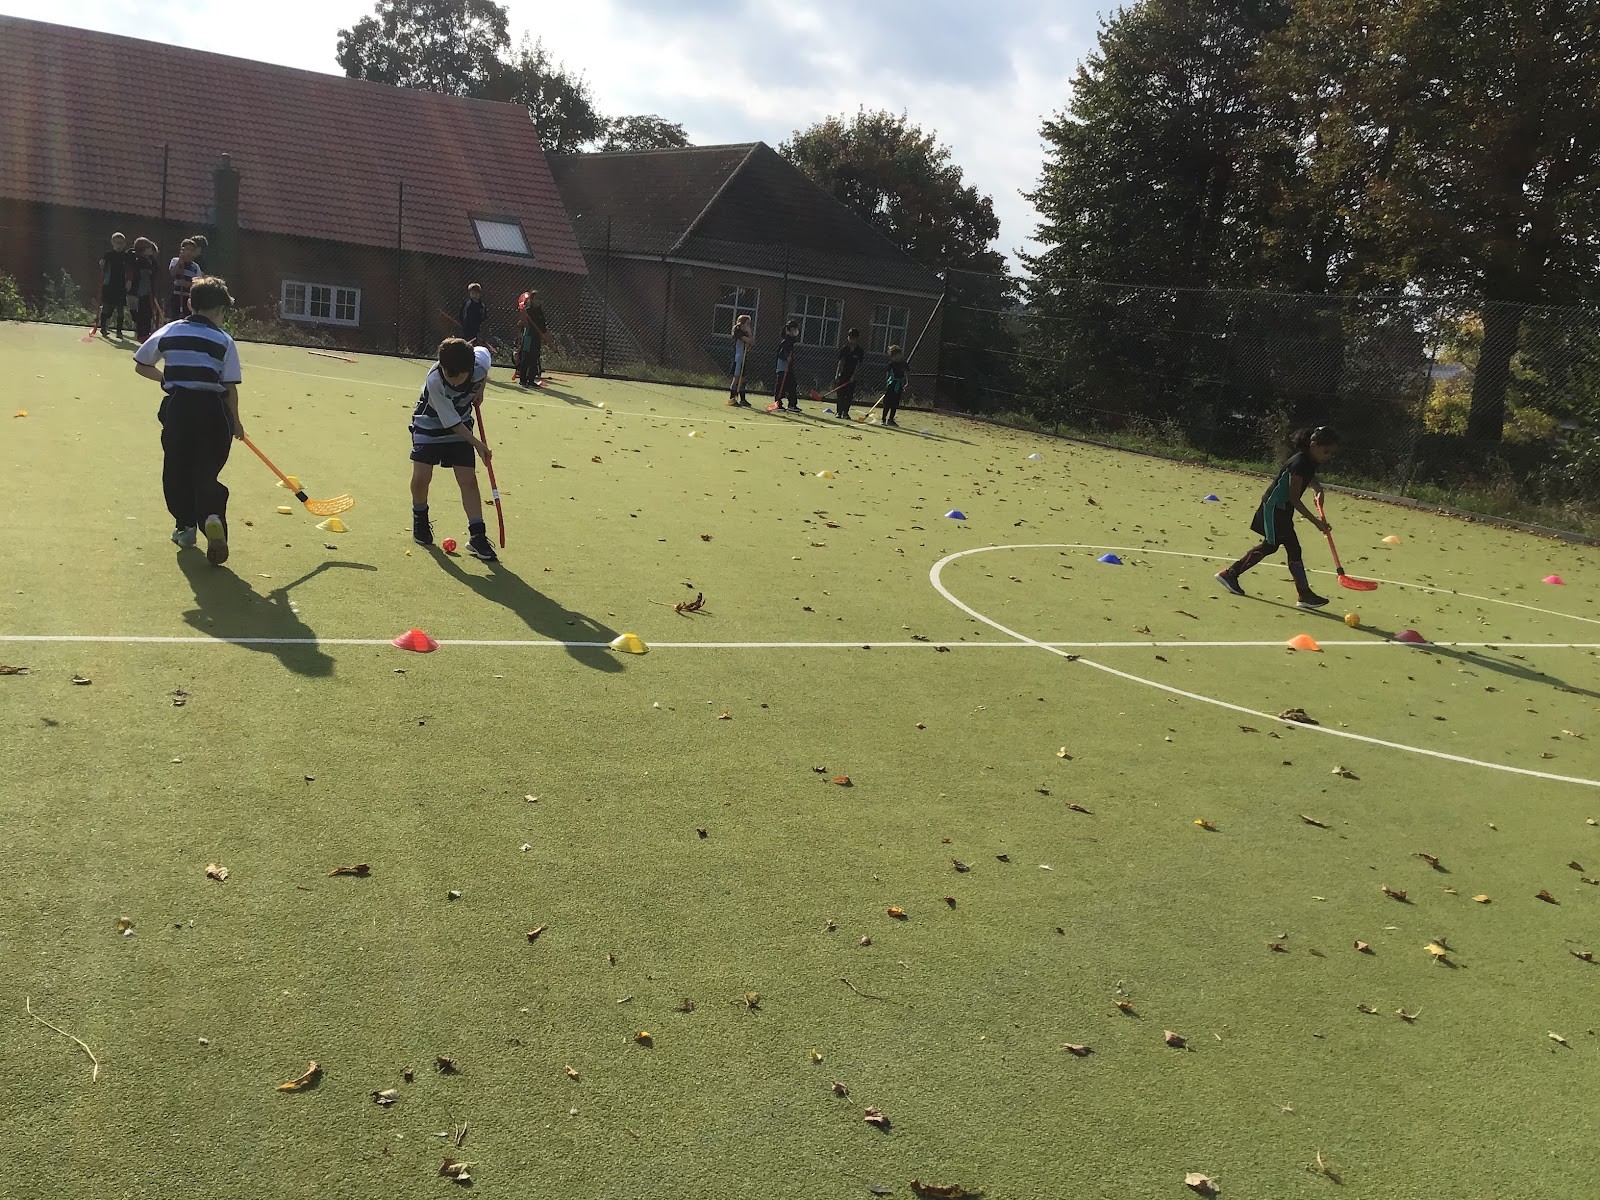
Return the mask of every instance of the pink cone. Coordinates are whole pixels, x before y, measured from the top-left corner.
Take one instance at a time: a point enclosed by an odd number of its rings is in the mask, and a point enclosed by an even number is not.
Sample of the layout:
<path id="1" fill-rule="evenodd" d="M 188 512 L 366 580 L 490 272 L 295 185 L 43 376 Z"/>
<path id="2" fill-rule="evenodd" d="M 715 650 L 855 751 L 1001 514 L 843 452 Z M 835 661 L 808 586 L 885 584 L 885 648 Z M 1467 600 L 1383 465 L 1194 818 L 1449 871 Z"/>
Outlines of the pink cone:
<path id="1" fill-rule="evenodd" d="M 438 642 L 421 629 L 413 628 L 393 639 L 391 644 L 400 649 L 421 653 L 432 652 L 438 648 Z"/>
<path id="2" fill-rule="evenodd" d="M 1565 586 L 1565 581 L 1559 574 L 1552 574 L 1545 577 L 1542 581 L 1546 584 Z"/>
<path id="3" fill-rule="evenodd" d="M 1394 635 L 1393 641 L 1408 644 L 1427 644 L 1427 639 L 1415 630 L 1409 629 L 1403 629 Z"/>

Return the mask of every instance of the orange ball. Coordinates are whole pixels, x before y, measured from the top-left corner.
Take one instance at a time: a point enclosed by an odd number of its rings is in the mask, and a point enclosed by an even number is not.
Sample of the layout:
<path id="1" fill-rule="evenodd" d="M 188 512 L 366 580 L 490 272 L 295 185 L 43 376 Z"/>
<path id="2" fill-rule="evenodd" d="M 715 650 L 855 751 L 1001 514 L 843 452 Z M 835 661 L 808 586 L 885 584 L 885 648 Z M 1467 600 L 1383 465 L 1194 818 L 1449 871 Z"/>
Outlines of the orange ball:
<path id="1" fill-rule="evenodd" d="M 457 543 L 455 539 L 451 538 L 445 538 L 441 544 L 444 552 L 449 553 L 454 553 L 457 548 Z"/>

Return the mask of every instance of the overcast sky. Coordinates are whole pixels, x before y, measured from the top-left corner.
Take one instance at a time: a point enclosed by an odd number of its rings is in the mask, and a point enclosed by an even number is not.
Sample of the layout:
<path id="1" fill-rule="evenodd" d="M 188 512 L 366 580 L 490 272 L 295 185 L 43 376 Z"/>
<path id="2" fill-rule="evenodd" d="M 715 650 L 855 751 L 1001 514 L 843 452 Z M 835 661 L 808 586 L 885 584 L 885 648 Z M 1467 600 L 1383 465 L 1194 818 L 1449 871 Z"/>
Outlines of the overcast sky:
<path id="1" fill-rule="evenodd" d="M 797 0 L 579 0 L 561 5 L 510 0 L 513 42 L 525 31 L 542 38 L 554 55 L 589 79 L 597 104 L 608 115 L 651 111 L 684 124 L 694 144 L 763 140 L 774 146 L 796 130 L 830 114 L 853 113 L 858 106 L 903 111 L 950 146 L 968 181 L 992 197 L 1002 225 L 998 248 L 1008 254 L 1030 243 L 1036 216 L 1019 193 L 1036 185 L 1042 159 L 1041 118 L 1064 107 L 1077 63 L 1093 44 L 1099 13 L 1115 7 L 1115 0 Z M 334 73 L 337 33 L 371 11 L 373 0 L 292 0 L 195 6 L 130 0 L 57 0 L 45 7 L 22 0 L 0 0 L 0 11 Z"/>

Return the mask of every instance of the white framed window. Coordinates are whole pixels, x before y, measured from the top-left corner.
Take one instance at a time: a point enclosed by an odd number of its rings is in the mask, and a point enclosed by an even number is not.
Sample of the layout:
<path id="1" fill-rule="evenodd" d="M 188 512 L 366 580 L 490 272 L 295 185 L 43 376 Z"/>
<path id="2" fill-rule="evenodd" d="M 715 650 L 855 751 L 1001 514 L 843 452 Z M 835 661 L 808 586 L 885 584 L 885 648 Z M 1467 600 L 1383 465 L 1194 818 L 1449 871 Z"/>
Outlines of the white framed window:
<path id="1" fill-rule="evenodd" d="M 760 294 L 759 289 L 725 285 L 719 289 L 719 298 L 714 310 L 713 325 L 713 335 L 729 339 L 734 322 L 740 315 L 749 315 L 753 326 L 758 323 L 759 302 Z"/>
<path id="2" fill-rule="evenodd" d="M 481 248 L 486 251 L 528 257 L 532 256 L 521 224 L 515 220 L 501 219 L 471 218 Z"/>
<path id="3" fill-rule="evenodd" d="M 796 294 L 794 298 L 790 316 L 799 326 L 799 345 L 833 348 L 839 346 L 843 312 L 843 300 L 817 295 Z"/>
<path id="4" fill-rule="evenodd" d="M 281 283 L 280 300 L 280 316 L 285 319 L 344 326 L 359 326 L 361 293 L 359 288 L 286 280 Z"/>
<path id="5" fill-rule="evenodd" d="M 906 346 L 909 322 L 909 309 L 890 305 L 875 305 L 873 312 L 869 348 L 872 353 L 886 354 L 890 345 Z"/>

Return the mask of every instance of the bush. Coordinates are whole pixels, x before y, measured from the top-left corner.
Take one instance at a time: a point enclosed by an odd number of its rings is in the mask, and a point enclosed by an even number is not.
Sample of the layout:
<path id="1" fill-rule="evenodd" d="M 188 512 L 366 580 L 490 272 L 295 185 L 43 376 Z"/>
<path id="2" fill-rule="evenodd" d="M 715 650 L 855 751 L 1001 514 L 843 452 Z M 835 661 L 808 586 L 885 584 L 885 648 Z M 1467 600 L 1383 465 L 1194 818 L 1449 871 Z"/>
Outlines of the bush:
<path id="1" fill-rule="evenodd" d="M 22 321 L 27 319 L 29 315 L 28 309 L 14 278 L 5 272 L 0 272 L 0 320 Z"/>
<path id="2" fill-rule="evenodd" d="M 42 298 L 34 309 L 34 318 L 40 322 L 79 325 L 92 324 L 96 319 L 96 312 L 87 307 L 82 297 L 78 286 L 68 271 L 63 268 L 57 275 L 44 277 Z"/>

